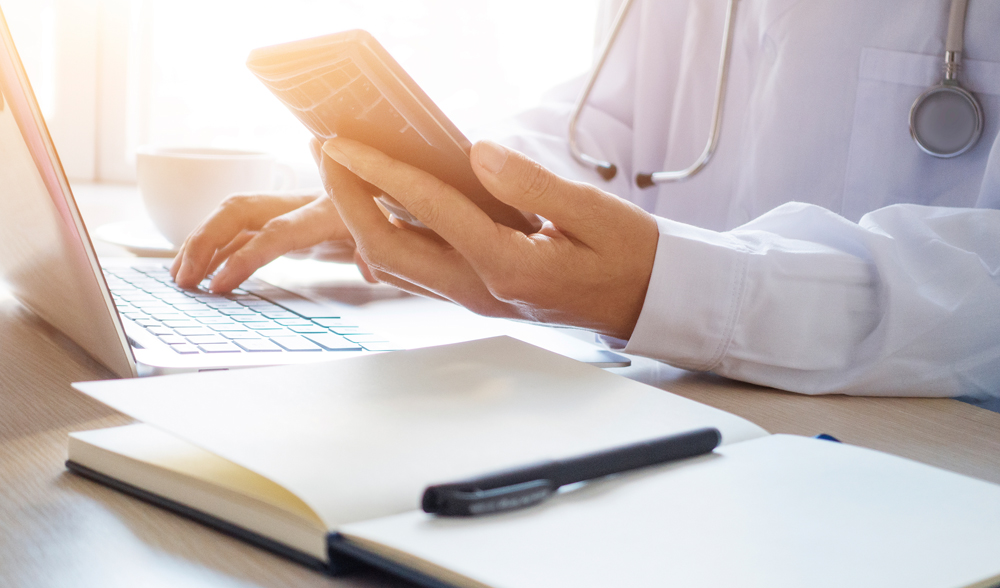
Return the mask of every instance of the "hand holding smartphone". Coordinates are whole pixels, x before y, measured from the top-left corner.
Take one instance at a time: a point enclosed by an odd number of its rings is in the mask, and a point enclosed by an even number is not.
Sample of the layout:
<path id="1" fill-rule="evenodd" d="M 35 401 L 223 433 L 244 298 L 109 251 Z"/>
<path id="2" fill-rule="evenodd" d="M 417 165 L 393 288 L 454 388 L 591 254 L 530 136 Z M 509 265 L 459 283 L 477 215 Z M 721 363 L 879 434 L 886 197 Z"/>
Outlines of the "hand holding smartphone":
<path id="1" fill-rule="evenodd" d="M 471 143 L 417 85 L 403 69 L 368 32 L 358 30 L 256 49 L 249 56 L 247 66 L 321 142 L 338 135 L 369 145 L 398 160 L 423 170 L 459 190 L 497 222 L 526 233 L 534 232 L 535 227 L 523 213 L 497 199 L 485 189 L 474 174 L 469 159 Z M 397 217 L 416 226 L 421 224 L 390 196 L 382 195 L 379 201 Z"/>

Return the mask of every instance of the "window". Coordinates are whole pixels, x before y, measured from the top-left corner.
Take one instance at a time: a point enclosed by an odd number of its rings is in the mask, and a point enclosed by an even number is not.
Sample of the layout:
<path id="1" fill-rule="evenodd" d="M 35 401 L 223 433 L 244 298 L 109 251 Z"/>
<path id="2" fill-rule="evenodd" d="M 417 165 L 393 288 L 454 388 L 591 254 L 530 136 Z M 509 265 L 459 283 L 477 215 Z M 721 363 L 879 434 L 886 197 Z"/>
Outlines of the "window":
<path id="1" fill-rule="evenodd" d="M 245 70 L 246 55 L 255 47 L 354 28 L 370 30 L 461 129 L 470 129 L 510 115 L 537 102 L 546 88 L 585 71 L 591 63 L 598 0 L 283 0 L 7 0 L 2 4 L 69 174 L 76 178 L 126 182 L 134 179 L 134 151 L 140 144 L 216 146 L 266 150 L 305 173 L 314 173 L 306 146 L 308 132 Z"/>

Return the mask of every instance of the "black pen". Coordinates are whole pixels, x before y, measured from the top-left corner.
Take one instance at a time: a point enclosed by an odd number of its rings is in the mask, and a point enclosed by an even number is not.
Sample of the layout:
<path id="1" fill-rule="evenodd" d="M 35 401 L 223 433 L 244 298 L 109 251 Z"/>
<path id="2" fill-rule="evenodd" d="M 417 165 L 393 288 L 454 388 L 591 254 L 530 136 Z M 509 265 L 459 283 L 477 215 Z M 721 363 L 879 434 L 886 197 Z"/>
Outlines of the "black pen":
<path id="1" fill-rule="evenodd" d="M 475 516 L 512 510 L 536 504 L 551 496 L 559 487 L 667 462 L 709 453 L 720 444 L 721 434 L 716 428 L 705 428 L 562 460 L 553 460 L 502 471 L 462 481 L 430 486 L 425 489 L 422 500 L 422 507 L 425 512 L 443 516 Z"/>

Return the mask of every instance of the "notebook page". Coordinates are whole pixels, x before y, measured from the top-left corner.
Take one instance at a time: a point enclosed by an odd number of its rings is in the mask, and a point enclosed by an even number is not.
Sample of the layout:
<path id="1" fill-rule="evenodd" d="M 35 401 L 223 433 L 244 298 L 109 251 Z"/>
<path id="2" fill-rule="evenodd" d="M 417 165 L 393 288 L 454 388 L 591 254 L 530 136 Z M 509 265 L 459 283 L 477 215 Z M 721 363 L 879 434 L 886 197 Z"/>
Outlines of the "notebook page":
<path id="1" fill-rule="evenodd" d="M 541 587 L 674 586 L 695 587 L 828 588 L 930 588 L 992 585 L 1000 579 L 1000 486 L 865 449 L 807 438 L 776 435 L 718 449 L 716 454 L 595 483 L 522 511 L 475 519 L 443 519 L 417 512 L 344 526 L 341 533 L 381 554 L 402 553 L 428 561 L 421 569 L 441 578 L 455 573 L 465 578 L 458 585 Z"/>
<path id="2" fill-rule="evenodd" d="M 765 435 L 765 431 L 743 419 L 509 338 L 502 337 L 460 344 L 305 365 L 161 377 L 141 380 L 78 383 L 73 386 L 110 406 L 271 479 L 304 500 L 332 530 L 345 522 L 363 520 L 416 509 L 424 486 L 545 459 L 565 457 L 706 426 L 717 426 L 728 443 Z"/>
<path id="3" fill-rule="evenodd" d="M 69 460 L 122 482 L 219 518 L 308 554 L 322 561 L 327 560 L 326 527 L 313 511 L 293 494 L 266 478 L 148 425 L 138 423 L 119 427 L 70 433 Z"/>

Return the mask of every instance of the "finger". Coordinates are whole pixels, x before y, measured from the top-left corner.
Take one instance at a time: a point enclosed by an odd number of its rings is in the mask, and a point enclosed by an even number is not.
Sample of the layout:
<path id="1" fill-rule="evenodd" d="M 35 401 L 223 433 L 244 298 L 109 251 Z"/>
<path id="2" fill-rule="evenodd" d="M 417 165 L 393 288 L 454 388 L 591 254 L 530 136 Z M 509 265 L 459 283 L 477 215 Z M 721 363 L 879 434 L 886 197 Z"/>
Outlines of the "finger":
<path id="1" fill-rule="evenodd" d="M 353 239 L 344 239 L 335 241 L 326 241 L 304 249 L 294 250 L 283 255 L 292 259 L 311 259 L 321 261 L 344 263 L 353 263 L 356 247 Z"/>
<path id="2" fill-rule="evenodd" d="M 342 240 L 350 236 L 339 216 L 333 203 L 329 199 L 321 198 L 295 210 L 274 218 L 269 221 L 240 247 L 236 248 L 227 258 L 224 266 L 214 275 L 209 288 L 214 292 L 228 292 L 237 287 L 259 268 L 288 252 L 313 246 L 328 240 Z"/>
<path id="3" fill-rule="evenodd" d="M 390 274 L 386 274 L 382 272 L 373 272 L 368 265 L 355 249 L 354 261 L 360 272 L 366 281 L 373 284 L 378 283 L 386 283 L 411 294 L 442 300 L 447 300 L 442 297 L 427 290 Z"/>
<path id="4" fill-rule="evenodd" d="M 302 206 L 316 199 L 316 195 L 307 195 L 284 197 L 261 195 L 235 195 L 226 199 L 185 241 L 172 267 L 175 282 L 182 287 L 194 287 L 204 279 L 208 272 L 208 268 L 218 250 L 226 246 L 244 230 L 258 230 L 269 220 Z"/>
<path id="5" fill-rule="evenodd" d="M 358 266 L 367 279 L 389 283 L 410 292 L 448 299 L 480 312 L 498 315 L 498 301 L 493 297 L 462 254 L 436 236 L 430 237 L 417 231 L 395 225 L 392 218 L 387 218 L 370 193 L 354 179 L 354 174 L 326 156 L 322 165 L 327 188 L 341 215 L 354 237 L 357 247 Z"/>
<path id="6" fill-rule="evenodd" d="M 214 274 L 222 264 L 227 259 L 235 252 L 244 246 L 251 240 L 256 233 L 249 231 L 243 231 L 238 235 L 227 245 L 217 251 L 207 269 L 207 274 Z"/>
<path id="7" fill-rule="evenodd" d="M 524 155 L 490 141 L 480 141 L 472 147 L 471 160 L 474 171 L 487 190 L 500 200 L 518 209 L 536 214 L 551 221 L 564 233 L 572 237 L 593 234 L 595 228 L 602 227 L 609 203 L 619 199 L 592 186 L 567 180 L 558 176 Z"/>
<path id="8" fill-rule="evenodd" d="M 496 223 L 483 211 L 459 191 L 426 172 L 391 158 L 379 151 L 356 142 L 341 138 L 336 138 L 324 143 L 323 149 L 325 153 L 363 180 L 375 186 L 401 203 L 407 210 L 435 233 L 470 258 L 481 258 L 495 251 L 497 240 L 514 231 Z"/>
<path id="9" fill-rule="evenodd" d="M 318 167 L 321 163 L 322 159 L 322 143 L 317 137 L 313 136 L 309 142 L 309 146 L 310 152 L 315 163 Z"/>
<path id="10" fill-rule="evenodd" d="M 173 277 L 183 286 L 192 286 L 203 279 L 208 272 L 208 266 L 219 249 L 230 243 L 245 229 L 254 230 L 271 218 L 302 204 L 294 199 L 275 199 L 262 196 L 239 195 L 228 198 L 185 241 L 172 267 Z M 267 201 L 278 208 L 263 205 Z"/>
<path id="11" fill-rule="evenodd" d="M 371 270 L 368 265 L 361 256 L 357 249 L 354 250 L 354 262 L 366 281 L 373 284 L 379 282 L 372 274 Z"/>

